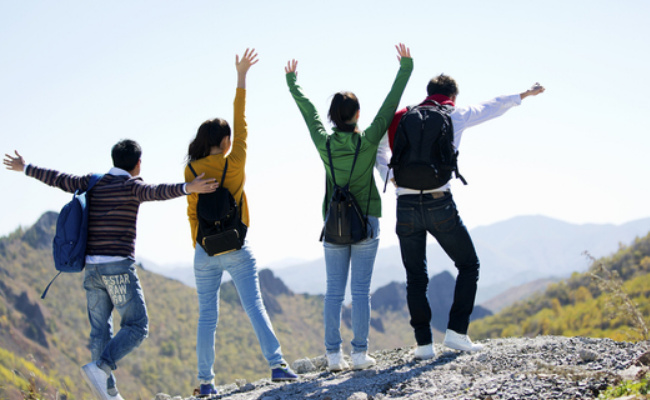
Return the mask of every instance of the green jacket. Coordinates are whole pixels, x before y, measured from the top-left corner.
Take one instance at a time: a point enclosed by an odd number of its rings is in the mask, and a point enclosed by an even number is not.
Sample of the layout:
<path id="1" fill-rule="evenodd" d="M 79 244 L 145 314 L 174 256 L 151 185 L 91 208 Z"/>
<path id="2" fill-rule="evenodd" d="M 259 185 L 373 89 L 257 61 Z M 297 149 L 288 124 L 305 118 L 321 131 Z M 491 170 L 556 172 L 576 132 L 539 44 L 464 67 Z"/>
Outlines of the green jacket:
<path id="1" fill-rule="evenodd" d="M 375 164 L 378 146 L 393 118 L 413 68 L 413 59 L 402 57 L 400 63 L 400 68 L 391 89 L 377 114 L 368 128 L 359 134 L 340 131 L 334 128 L 330 139 L 330 143 L 337 184 L 343 187 L 350 179 L 350 189 L 364 213 L 368 208 L 367 215 L 381 217 L 381 199 L 374 180 L 373 169 Z M 333 186 L 326 145 L 326 141 L 329 134 L 325 128 L 314 106 L 304 94 L 301 87 L 297 85 L 295 73 L 288 73 L 286 79 L 291 93 L 299 108 L 308 127 L 312 139 L 319 153 L 326 171 L 326 192 L 323 204 L 323 218 L 328 208 L 330 197 L 333 190 Z M 358 139 L 361 140 L 361 147 L 351 179 L 350 172 Z"/>

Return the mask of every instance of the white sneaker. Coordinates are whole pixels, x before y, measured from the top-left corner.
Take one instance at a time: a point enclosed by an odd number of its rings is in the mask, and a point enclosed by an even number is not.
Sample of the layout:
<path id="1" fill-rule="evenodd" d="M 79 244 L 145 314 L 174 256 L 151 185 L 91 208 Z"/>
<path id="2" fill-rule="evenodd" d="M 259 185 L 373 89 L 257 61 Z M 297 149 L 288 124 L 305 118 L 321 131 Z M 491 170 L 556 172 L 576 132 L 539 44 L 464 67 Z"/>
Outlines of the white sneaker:
<path id="1" fill-rule="evenodd" d="M 433 344 L 429 344 L 427 345 L 417 346 L 414 352 L 414 358 L 417 360 L 426 360 L 434 358 L 436 355 L 435 351 L 433 347 Z"/>
<path id="2" fill-rule="evenodd" d="M 91 363 L 84 365 L 81 370 L 86 381 L 91 389 L 93 393 L 98 399 L 103 400 L 108 400 L 114 396 L 110 396 L 107 392 L 107 381 L 110 376 L 97 366 L 96 362 L 91 362 Z"/>
<path id="3" fill-rule="evenodd" d="M 339 351 L 335 353 L 327 353 L 328 367 L 329 371 L 340 371 L 344 370 L 349 369 L 349 364 L 344 360 L 343 351 Z"/>
<path id="4" fill-rule="evenodd" d="M 457 350 L 474 352 L 482 350 L 484 346 L 480 344 L 473 344 L 469 337 L 470 336 L 457 333 L 453 330 L 447 329 L 445 338 L 443 344 L 447 347 Z"/>
<path id="5" fill-rule="evenodd" d="M 115 386 L 111 390 L 115 392 L 114 396 L 108 393 L 107 383 L 109 376 L 105 371 L 98 367 L 96 362 L 92 362 L 85 365 L 81 368 L 82 373 L 92 392 L 96 397 L 102 400 L 124 400 L 117 390 Z"/>
<path id="6" fill-rule="evenodd" d="M 376 360 L 368 355 L 366 351 L 361 351 L 363 352 L 352 353 L 351 356 L 353 364 L 353 369 L 358 370 L 369 368 L 376 365 Z"/>

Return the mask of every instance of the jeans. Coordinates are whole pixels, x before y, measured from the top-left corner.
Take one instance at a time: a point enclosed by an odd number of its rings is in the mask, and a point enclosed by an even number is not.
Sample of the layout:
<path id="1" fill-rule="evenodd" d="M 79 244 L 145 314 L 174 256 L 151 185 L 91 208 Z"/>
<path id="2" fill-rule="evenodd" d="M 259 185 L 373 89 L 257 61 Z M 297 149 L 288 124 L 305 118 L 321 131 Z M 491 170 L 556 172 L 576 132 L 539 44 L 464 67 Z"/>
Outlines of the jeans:
<path id="1" fill-rule="evenodd" d="M 218 321 L 219 301 L 219 291 L 223 273 L 226 270 L 231 276 L 239 295 L 242 305 L 250 320 L 261 347 L 262 352 L 270 367 L 286 363 L 283 358 L 279 341 L 276 336 L 262 300 L 255 258 L 246 243 L 240 250 L 215 256 L 209 256 L 197 242 L 195 252 L 194 269 L 199 306 L 199 316 L 197 334 L 198 380 L 203 381 L 211 381 L 215 376 L 213 368 L 215 357 L 215 334 Z"/>
<path id="2" fill-rule="evenodd" d="M 327 353 L 334 353 L 340 351 L 342 342 L 340 330 L 342 306 L 349 272 L 351 268 L 352 324 L 353 333 L 352 352 L 367 352 L 370 317 L 370 287 L 372 274 L 379 241 L 379 221 L 377 217 L 368 216 L 369 225 L 368 229 L 372 236 L 352 245 L 340 245 L 323 242 L 327 276 L 327 285 L 324 305 L 325 345 Z"/>
<path id="3" fill-rule="evenodd" d="M 109 366 L 113 371 L 117 368 L 116 363 L 138 346 L 148 336 L 148 318 L 144 295 L 139 280 L 133 259 L 124 261 L 96 264 L 86 264 L 84 282 L 84 287 L 86 291 L 88 315 L 91 327 L 90 338 L 90 345 L 92 360 L 101 362 Z M 113 337 L 113 327 L 112 312 L 115 307 L 121 316 L 120 331 Z"/>
<path id="4" fill-rule="evenodd" d="M 467 334 L 470 316 L 473 310 L 479 275 L 479 261 L 469 233 L 458 214 L 451 193 L 446 192 L 439 198 L 434 198 L 432 194 L 400 195 L 397 202 L 397 223 L 396 232 L 399 239 L 402 259 L 407 275 L 407 301 L 417 344 L 424 345 L 432 343 L 431 322 L 431 311 L 427 297 L 428 278 L 426 256 L 426 246 L 427 232 L 431 233 L 454 263 L 458 271 L 452 305 L 447 328 L 461 334 Z"/>

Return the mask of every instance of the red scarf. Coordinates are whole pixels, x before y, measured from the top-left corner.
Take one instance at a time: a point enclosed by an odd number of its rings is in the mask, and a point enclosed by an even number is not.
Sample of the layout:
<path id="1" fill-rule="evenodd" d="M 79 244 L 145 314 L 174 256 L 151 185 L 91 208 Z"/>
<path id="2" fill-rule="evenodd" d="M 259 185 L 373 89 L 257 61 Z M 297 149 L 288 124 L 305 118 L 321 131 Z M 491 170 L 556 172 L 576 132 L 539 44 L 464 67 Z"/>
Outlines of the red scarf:
<path id="1" fill-rule="evenodd" d="M 428 96 L 425 100 L 425 102 L 431 100 L 436 102 L 442 105 L 450 105 L 455 107 L 455 105 L 453 101 L 448 97 L 440 94 L 434 94 L 430 96 Z"/>

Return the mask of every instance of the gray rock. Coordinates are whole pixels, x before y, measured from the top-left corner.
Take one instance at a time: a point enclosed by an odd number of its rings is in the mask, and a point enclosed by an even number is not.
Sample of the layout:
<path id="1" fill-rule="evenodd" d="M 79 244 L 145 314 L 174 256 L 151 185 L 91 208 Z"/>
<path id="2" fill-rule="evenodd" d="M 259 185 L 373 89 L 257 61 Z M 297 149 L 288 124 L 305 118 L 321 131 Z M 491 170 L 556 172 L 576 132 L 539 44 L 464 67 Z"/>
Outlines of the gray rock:
<path id="1" fill-rule="evenodd" d="M 362 392 L 355 392 L 346 399 L 349 400 L 368 400 L 368 396 L 366 393 Z"/>
<path id="2" fill-rule="evenodd" d="M 296 360 L 291 366 L 295 373 L 300 374 L 304 374 L 316 371 L 317 369 L 316 367 L 310 359 L 299 359 L 301 360 Z"/>
<path id="3" fill-rule="evenodd" d="M 580 350 L 579 355 L 582 360 L 582 361 L 587 362 L 595 361 L 600 356 L 595 351 L 588 349 L 584 349 Z"/>

